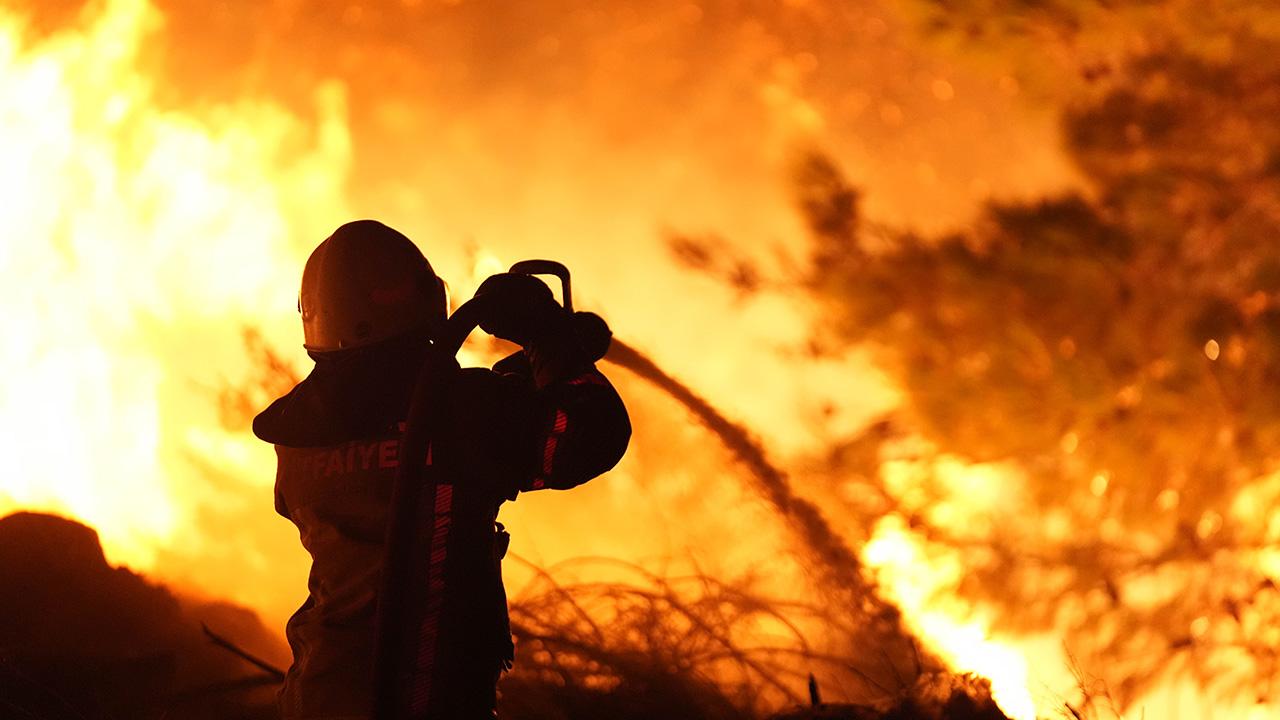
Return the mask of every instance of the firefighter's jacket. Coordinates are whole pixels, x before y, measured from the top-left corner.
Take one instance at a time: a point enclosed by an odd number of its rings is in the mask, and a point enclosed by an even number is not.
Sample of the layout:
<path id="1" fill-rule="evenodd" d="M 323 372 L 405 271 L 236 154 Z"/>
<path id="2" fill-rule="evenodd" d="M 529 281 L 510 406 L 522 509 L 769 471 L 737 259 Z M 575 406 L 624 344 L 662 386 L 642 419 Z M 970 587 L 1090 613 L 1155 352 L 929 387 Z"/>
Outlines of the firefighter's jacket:
<path id="1" fill-rule="evenodd" d="M 373 349 L 318 357 L 312 374 L 255 418 L 254 433 L 275 445 L 279 462 L 274 496 L 277 511 L 297 525 L 302 544 L 312 557 L 308 598 L 289 621 L 286 632 L 294 657 L 279 699 L 283 718 L 367 718 L 372 702 L 375 621 L 391 495 L 410 396 L 426 353 L 422 344 L 401 341 Z M 456 369 L 444 401 L 444 430 L 433 440 L 432 457 L 453 459 L 435 470 L 436 528 L 446 531 L 431 568 L 415 568 L 413 572 L 434 572 L 432 592 L 439 592 L 438 639 L 433 662 L 437 692 L 460 705 L 487 694 L 490 705 L 499 669 L 511 660 L 511 642 L 495 549 L 495 521 L 500 503 L 524 490 L 572 488 L 610 469 L 621 457 L 631 436 L 627 412 L 610 382 L 567 341 L 551 338 L 489 369 Z"/>

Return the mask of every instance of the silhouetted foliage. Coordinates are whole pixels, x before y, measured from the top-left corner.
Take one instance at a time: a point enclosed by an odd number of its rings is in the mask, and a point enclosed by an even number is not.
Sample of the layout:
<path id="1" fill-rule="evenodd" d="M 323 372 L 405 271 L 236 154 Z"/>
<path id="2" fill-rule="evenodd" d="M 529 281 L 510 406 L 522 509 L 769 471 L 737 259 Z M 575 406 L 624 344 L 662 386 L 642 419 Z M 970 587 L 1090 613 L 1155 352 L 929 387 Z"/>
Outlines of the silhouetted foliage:
<path id="1" fill-rule="evenodd" d="M 248 378 L 224 382 L 218 390 L 218 397 L 221 423 L 229 430 L 245 431 L 250 428 L 253 417 L 271 401 L 286 394 L 303 379 L 285 358 L 274 348 L 269 345 L 258 329 L 247 326 L 242 332 L 243 343 L 253 374 Z"/>
<path id="2" fill-rule="evenodd" d="M 1209 686 L 1270 698 L 1279 647 L 1280 602 L 1268 563 L 1279 535 L 1270 511 L 1280 493 L 1274 473 L 1280 445 L 1280 406 L 1272 397 L 1280 381 L 1280 267 L 1274 241 L 1280 234 L 1280 92 L 1280 38 L 1244 23 L 1213 25 L 1225 33 L 1213 39 L 1188 31 L 1189 18 L 1179 16 L 1069 102 L 1062 121 L 1067 148 L 1090 184 L 1085 191 L 1024 203 L 992 203 L 971 228 L 935 239 L 900 233 L 865 244 L 854 193 L 831 175 L 832 159 L 808 156 L 796 170 L 797 203 L 812 230 L 812 263 L 801 284 L 824 304 L 817 335 L 875 348 L 881 364 L 905 391 L 901 420 L 940 452 L 1012 468 L 1019 484 L 1009 489 L 1035 512 L 972 529 L 929 527 L 923 505 L 880 510 L 907 515 L 921 532 L 942 545 L 966 549 L 972 573 L 961 590 L 1002 607 L 1004 623 L 1014 630 L 1041 630 L 1066 622 L 1069 646 L 1113 687 L 1122 707 L 1164 671 L 1184 671 Z M 1002 4 L 1022 23 L 1052 22 L 1070 32 L 1078 4 Z M 983 24 L 965 4 L 933 12 L 959 25 L 972 21 L 997 34 L 1010 30 Z"/>
<path id="3" fill-rule="evenodd" d="M 988 680 L 971 676 L 942 673 L 927 673 L 919 676 L 914 684 L 878 707 L 842 704 L 821 704 L 771 716 L 770 720 L 1009 720 L 991 698 Z"/>
<path id="4" fill-rule="evenodd" d="M 766 500 L 792 535 L 797 558 L 817 579 L 817 588 L 833 606 L 840 608 L 838 617 L 828 617 L 832 635 L 837 635 L 849 653 L 846 670 L 857 674 L 864 697 L 881 698 L 894 695 L 901 689 L 892 686 L 901 683 L 899 667 L 914 665 L 916 674 L 938 670 L 942 664 L 926 651 L 921 651 L 919 643 L 903 623 L 899 609 L 883 597 L 873 576 L 866 572 L 853 546 L 827 517 L 817 503 L 799 494 L 786 470 L 774 463 L 762 443 L 745 427 L 727 417 L 694 390 L 661 369 L 650 358 L 621 341 L 615 340 L 606 359 L 640 376 L 681 404 L 728 449 L 735 460 L 750 473 L 749 487 Z"/>
<path id="5" fill-rule="evenodd" d="M 1219 691 L 1274 701 L 1280 614 L 1274 549 L 1280 534 L 1271 509 L 1280 497 L 1280 406 L 1272 398 L 1280 377 L 1280 124 L 1280 35 L 1274 32 L 1280 11 L 1269 3 L 1031 3 L 1009 0 L 977 3 L 916 2 L 912 7 L 929 31 L 1037 84 L 1032 91 L 1060 100 L 1064 143 L 1087 183 L 1081 190 L 1027 202 L 991 202 L 971 226 L 936 238 L 874 225 L 859 214 L 858 195 L 832 158 L 816 152 L 802 156 L 793 173 L 795 202 L 810 231 L 809 267 L 795 284 L 821 303 L 811 346 L 828 349 L 851 344 L 869 348 L 904 393 L 901 409 L 829 451 L 827 462 L 841 491 L 817 489 L 860 527 L 894 515 L 940 551 L 962 553 L 970 573 L 959 590 L 996 606 L 1007 630 L 1067 629 L 1066 643 L 1125 707 L 1164 672 L 1183 673 Z M 934 518 L 947 492 L 927 468 L 945 455 L 999 466 L 1010 474 L 1009 496 L 1027 512 L 956 526 Z M 892 490 L 880 474 L 887 460 L 923 463 L 910 494 Z"/>
<path id="6" fill-rule="evenodd" d="M 508 720 L 562 720 L 608 718 L 643 720 L 657 717 L 684 720 L 746 720 L 763 717 L 772 706 L 802 704 L 796 693 L 812 670 L 841 685 L 877 683 L 857 668 L 867 663 L 854 652 L 832 656 L 810 646 L 800 625 L 816 621 L 834 633 L 858 633 L 839 606 L 824 610 L 761 595 L 747 581 L 727 582 L 698 574 L 663 576 L 617 560 L 578 560 L 544 572 L 512 602 L 512 625 L 518 640 L 516 668 L 501 683 L 500 715 Z M 867 720 L 1008 720 L 993 703 L 987 681 L 919 667 L 895 672 L 900 686 L 873 688 L 874 705 L 826 705 L 801 708 L 771 717 L 781 720 L 832 718 Z M 621 581 L 567 580 L 572 576 L 616 577 L 620 571 L 630 578 Z M 783 631 L 762 642 L 761 626 L 778 627 Z"/>
<path id="7" fill-rule="evenodd" d="M 529 718 L 617 717 L 622 718 L 681 717 L 733 720 L 755 717 L 765 688 L 788 697 L 792 691 L 777 678 L 788 674 L 771 655 L 795 651 L 791 645 L 745 652 L 736 646 L 739 631 L 763 615 L 777 617 L 767 603 L 742 590 L 702 577 L 678 579 L 660 578 L 630 565 L 621 568 L 640 578 L 638 583 L 557 580 L 563 569 L 544 572 L 512 602 L 512 626 L 518 641 L 518 659 L 512 675 L 503 680 L 501 709 L 504 717 Z M 595 561 L 615 573 L 622 564 L 615 561 Z"/>

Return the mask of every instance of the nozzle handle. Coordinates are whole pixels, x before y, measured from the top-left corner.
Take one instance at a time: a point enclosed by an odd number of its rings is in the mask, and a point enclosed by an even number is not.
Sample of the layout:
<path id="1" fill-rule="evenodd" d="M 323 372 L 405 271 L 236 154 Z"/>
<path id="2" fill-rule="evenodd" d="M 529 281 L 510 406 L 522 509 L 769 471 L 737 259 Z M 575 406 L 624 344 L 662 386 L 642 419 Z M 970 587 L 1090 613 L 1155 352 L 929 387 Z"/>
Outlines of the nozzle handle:
<path id="1" fill-rule="evenodd" d="M 541 259 L 531 259 L 518 262 L 510 267 L 509 272 L 513 273 L 531 275 L 554 275 L 560 279 L 562 288 L 563 306 L 568 312 L 573 312 L 571 289 L 570 273 L 566 266 L 556 261 Z"/>

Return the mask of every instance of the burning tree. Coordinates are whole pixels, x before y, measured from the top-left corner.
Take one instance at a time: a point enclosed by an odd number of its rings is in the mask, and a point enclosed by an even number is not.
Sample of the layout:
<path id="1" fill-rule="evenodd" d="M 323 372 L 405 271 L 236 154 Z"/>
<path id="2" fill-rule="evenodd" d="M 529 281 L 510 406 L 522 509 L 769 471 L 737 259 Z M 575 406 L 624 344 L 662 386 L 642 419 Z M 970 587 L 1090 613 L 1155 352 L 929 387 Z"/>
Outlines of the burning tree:
<path id="1" fill-rule="evenodd" d="M 867 346 L 905 394 L 901 410 L 831 453 L 832 472 L 844 486 L 845 509 L 868 521 L 895 515 L 935 547 L 962 552 L 969 574 L 959 588 L 967 596 L 998 607 L 1006 629 L 1020 633 L 1065 627 L 1067 648 L 1109 685 L 1124 707 L 1166 673 L 1185 673 L 1214 690 L 1274 703 L 1277 653 L 1280 649 L 1276 504 L 1280 411 L 1271 392 L 1280 381 L 1280 142 L 1280 13 L 1255 2 L 1214 10 L 1171 1 L 1109 11 L 1107 3 L 1052 4 L 1034 13 L 1011 1 L 996 16 L 967 4 L 921 3 L 928 26 L 947 36 L 996 38 L 1005 55 L 1027 60 L 1027 38 L 1047 37 L 1071 73 L 1054 91 L 1069 95 L 1061 122 L 1066 148 L 1085 178 L 1081 190 L 1028 202 L 991 202 L 972 225 L 937 238 L 879 226 L 859 215 L 860 194 L 826 155 L 810 154 L 797 164 L 794 187 L 812 239 L 808 262 L 790 281 L 819 301 L 823 311 L 813 330 L 815 349 Z M 936 477 L 923 472 L 909 495 L 887 491 L 881 471 L 903 453 L 905 434 L 926 440 L 912 449 L 915 460 L 955 457 L 999 467 L 1023 512 L 964 525 L 940 520 L 935 510 L 946 491 Z M 678 249 L 686 259 L 712 256 L 684 239 Z M 731 275 L 758 277 L 735 259 Z"/>

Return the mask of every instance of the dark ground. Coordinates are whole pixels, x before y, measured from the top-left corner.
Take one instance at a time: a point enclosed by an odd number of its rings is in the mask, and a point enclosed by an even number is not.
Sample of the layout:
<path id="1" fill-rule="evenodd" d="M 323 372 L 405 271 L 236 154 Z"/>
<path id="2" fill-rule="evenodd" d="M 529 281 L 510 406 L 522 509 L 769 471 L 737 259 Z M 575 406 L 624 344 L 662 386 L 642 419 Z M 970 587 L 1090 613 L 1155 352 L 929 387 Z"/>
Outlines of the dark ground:
<path id="1" fill-rule="evenodd" d="M 50 515 L 18 513 L 0 519 L 0 682 L 0 718 L 149 720 L 155 718 L 264 720 L 273 717 L 274 682 L 252 666 L 212 644 L 201 629 L 201 622 L 275 664 L 287 663 L 288 648 L 248 610 L 223 603 L 211 603 L 182 597 L 128 570 L 108 566 L 95 531 L 79 523 Z"/>
<path id="2" fill-rule="evenodd" d="M 253 654 L 281 668 L 288 665 L 288 648 L 246 608 L 183 597 L 124 568 L 112 568 L 106 561 L 96 532 L 80 523 L 55 516 L 21 512 L 0 519 L 0 716 L 5 720 L 269 720 L 274 718 L 275 679 L 212 642 L 201 629 L 204 624 Z M 758 717 L 706 679 L 658 660 L 659 653 L 615 647 L 567 649 L 574 638 L 553 631 L 543 638 L 528 640 L 526 649 L 559 648 L 560 659 L 542 660 L 543 653 L 527 652 L 501 685 L 503 720 L 683 720 L 751 720 Z M 936 674 L 923 677 L 891 707 L 876 709 L 846 705 L 801 708 L 775 716 L 773 720 L 1007 720 L 991 701 L 982 681 Z M 565 661 L 587 663 L 594 682 L 566 671 Z"/>

